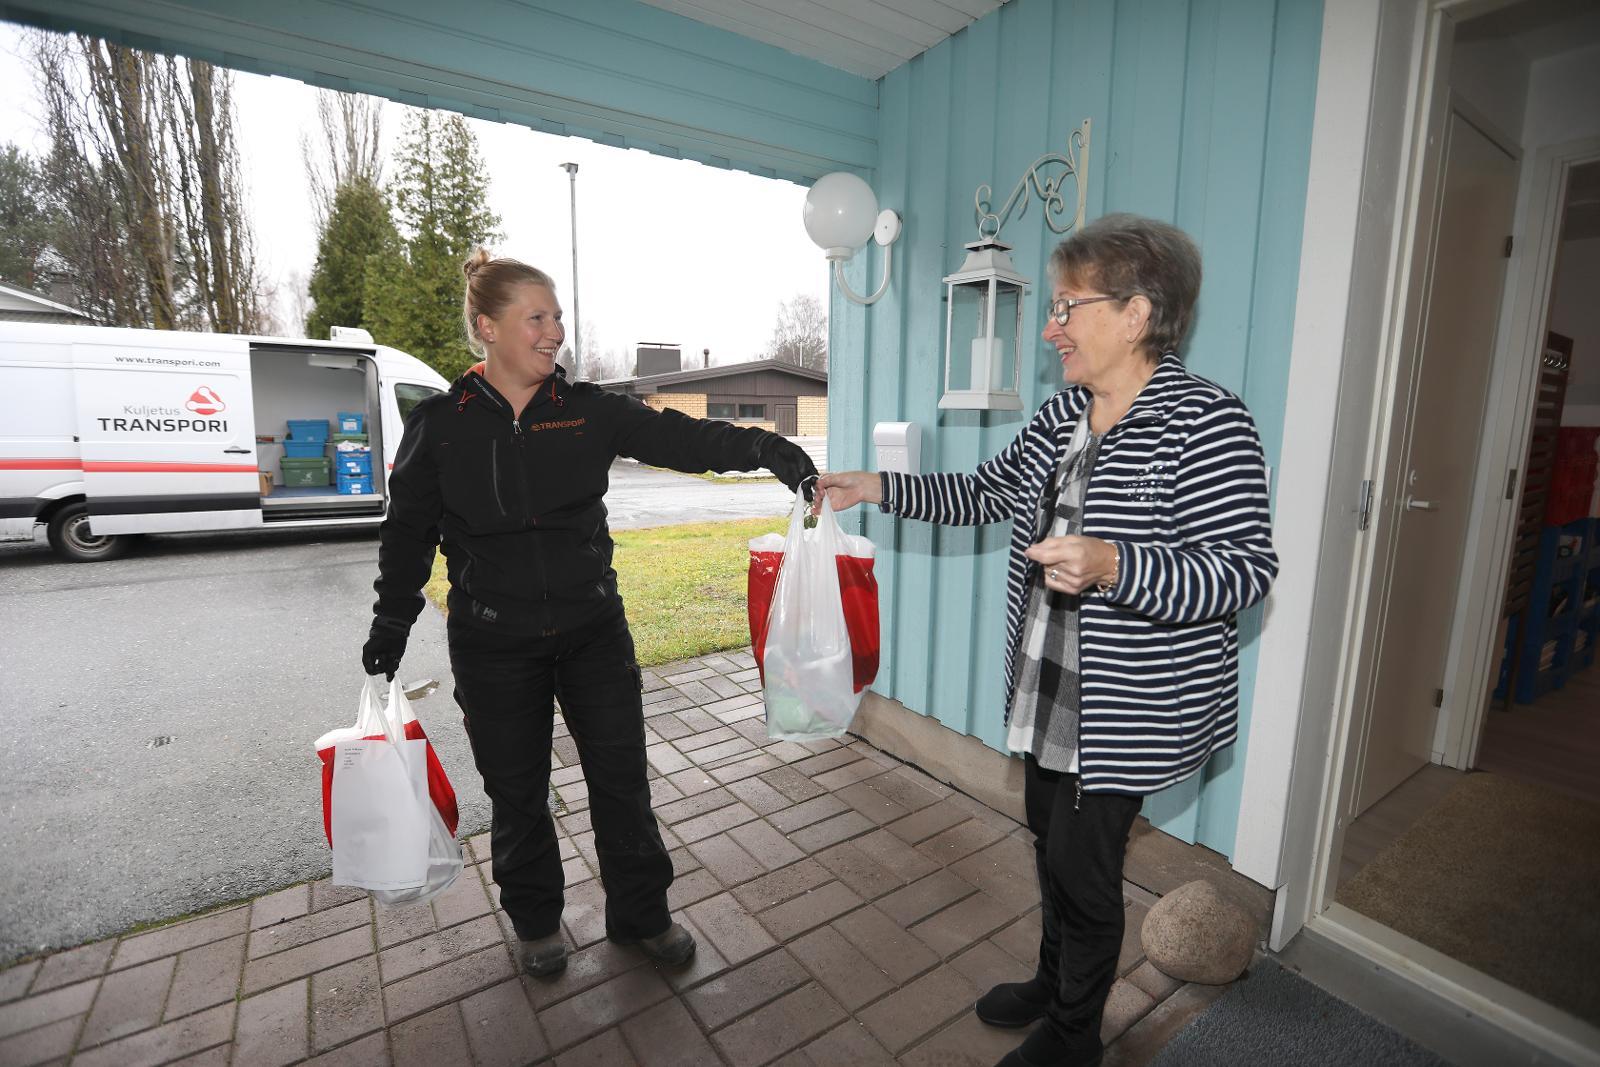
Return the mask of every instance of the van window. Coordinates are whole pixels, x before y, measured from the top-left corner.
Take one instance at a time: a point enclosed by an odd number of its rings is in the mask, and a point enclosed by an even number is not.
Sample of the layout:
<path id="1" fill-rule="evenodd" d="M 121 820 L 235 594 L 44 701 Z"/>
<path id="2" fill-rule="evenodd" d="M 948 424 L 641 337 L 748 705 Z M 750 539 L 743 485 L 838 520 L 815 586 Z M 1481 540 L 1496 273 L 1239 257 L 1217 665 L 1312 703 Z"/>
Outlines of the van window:
<path id="1" fill-rule="evenodd" d="M 404 383 L 396 383 L 394 387 L 395 396 L 402 423 L 409 418 L 411 411 L 423 400 L 431 396 L 437 395 L 441 390 L 426 386 Z"/>

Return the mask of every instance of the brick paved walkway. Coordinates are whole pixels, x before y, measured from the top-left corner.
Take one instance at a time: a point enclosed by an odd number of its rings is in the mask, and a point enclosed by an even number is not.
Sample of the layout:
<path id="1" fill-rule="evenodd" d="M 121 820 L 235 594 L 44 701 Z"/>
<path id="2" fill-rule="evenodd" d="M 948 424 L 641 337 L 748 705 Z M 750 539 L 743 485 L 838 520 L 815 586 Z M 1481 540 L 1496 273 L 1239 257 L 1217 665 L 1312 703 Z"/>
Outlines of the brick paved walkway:
<path id="1" fill-rule="evenodd" d="M 1030 835 L 1017 823 L 861 742 L 773 743 L 766 736 L 752 658 L 735 652 L 646 673 L 646 713 L 656 809 L 677 870 L 670 905 L 700 941 L 696 961 L 683 972 L 658 971 L 636 952 L 607 943 L 585 789 L 570 736 L 558 724 L 554 782 L 567 811 L 558 818 L 568 886 L 564 923 L 574 951 L 567 972 L 552 981 L 517 976 L 513 937 L 489 877 L 487 834 L 469 841 L 468 867 L 454 887 L 430 906 L 375 910 L 364 894 L 317 881 L 146 932 L 94 943 L 0 971 L 0 1063 L 131 1067 L 177 1062 L 188 1065 L 377 1064 L 414 1065 L 700 1065 L 992 1064 L 1021 1038 L 978 1023 L 970 1005 L 991 983 L 1029 975 L 1039 932 Z M 1142 1064 L 1220 990 L 1173 983 L 1140 958 L 1137 931 L 1154 895 L 1127 883 L 1128 933 L 1105 1024 L 1109 1064 Z"/>

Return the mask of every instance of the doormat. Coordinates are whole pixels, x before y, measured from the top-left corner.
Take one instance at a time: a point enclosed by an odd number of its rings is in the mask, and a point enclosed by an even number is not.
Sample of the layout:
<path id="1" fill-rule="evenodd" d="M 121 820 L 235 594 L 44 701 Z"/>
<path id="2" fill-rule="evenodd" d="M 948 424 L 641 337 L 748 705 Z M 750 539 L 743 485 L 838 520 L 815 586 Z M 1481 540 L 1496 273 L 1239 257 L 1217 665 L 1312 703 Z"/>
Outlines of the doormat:
<path id="1" fill-rule="evenodd" d="M 1487 773 L 1471 773 L 1336 893 L 1338 902 L 1438 951 L 1593 1024 L 1600 1025 L 1600 889 L 1600 806 L 1542 787 Z"/>
<path id="2" fill-rule="evenodd" d="M 1447 1062 L 1391 1028 L 1318 987 L 1269 958 L 1261 958 L 1214 1003 L 1179 1031 L 1150 1063 L 1150 1067 L 1239 1067 L 1243 1065 L 1270 1065 L 1282 1067 L 1449 1067 Z"/>

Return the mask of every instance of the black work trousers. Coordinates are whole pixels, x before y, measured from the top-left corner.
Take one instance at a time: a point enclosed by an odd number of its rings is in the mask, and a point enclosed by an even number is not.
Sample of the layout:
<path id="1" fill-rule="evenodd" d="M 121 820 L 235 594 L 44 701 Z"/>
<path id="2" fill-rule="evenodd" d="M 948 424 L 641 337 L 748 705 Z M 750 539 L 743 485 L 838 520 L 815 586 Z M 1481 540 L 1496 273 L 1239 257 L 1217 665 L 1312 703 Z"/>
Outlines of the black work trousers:
<path id="1" fill-rule="evenodd" d="M 1103 1011 L 1116 975 L 1125 922 L 1122 888 L 1123 866 L 1129 832 L 1142 806 L 1142 796 L 1116 793 L 1078 792 L 1078 776 L 1042 769 L 1031 755 L 1025 757 L 1025 808 L 1029 827 L 1035 836 L 1036 864 L 1040 887 L 1042 928 L 1037 978 L 1052 993 L 1044 1023 L 1069 1054 L 1089 1056 L 1101 1049 L 1099 1036 Z"/>
<path id="2" fill-rule="evenodd" d="M 494 879 L 500 888 L 500 902 L 521 939 L 535 939 L 558 931 L 563 905 L 564 876 L 554 824 L 548 805 L 555 698 L 559 698 L 564 720 L 577 747 L 588 792 L 595 848 L 606 898 L 606 921 L 609 934 L 641 939 L 663 933 L 670 923 L 666 894 L 674 872 L 652 811 L 645 756 L 640 674 L 625 617 L 619 604 L 615 611 L 572 631 L 542 638 L 509 634 L 458 613 L 450 615 L 448 631 L 456 700 L 462 708 L 474 758 L 492 805 L 491 849 Z"/>

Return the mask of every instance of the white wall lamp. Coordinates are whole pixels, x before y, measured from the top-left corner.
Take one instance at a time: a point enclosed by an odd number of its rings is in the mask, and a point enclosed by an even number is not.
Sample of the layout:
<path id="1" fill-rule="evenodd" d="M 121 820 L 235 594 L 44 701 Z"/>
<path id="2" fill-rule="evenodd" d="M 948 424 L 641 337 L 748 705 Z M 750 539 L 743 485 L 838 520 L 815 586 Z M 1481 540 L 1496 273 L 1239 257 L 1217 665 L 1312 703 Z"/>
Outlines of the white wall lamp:
<path id="1" fill-rule="evenodd" d="M 844 296 L 857 303 L 870 306 L 883 296 L 889 285 L 892 261 L 892 245 L 901 234 L 901 217 L 891 209 L 879 210 L 877 200 L 869 185 L 861 178 L 849 172 L 833 172 L 818 179 L 808 192 L 804 207 L 803 222 L 808 235 L 822 249 L 833 266 L 834 278 Z M 844 277 L 843 266 L 871 237 L 884 251 L 883 280 L 871 297 L 862 297 L 851 290 Z"/>
<path id="2" fill-rule="evenodd" d="M 979 185 L 975 197 L 979 239 L 966 245 L 967 255 L 959 270 L 945 278 L 947 308 L 945 389 L 938 406 L 943 409 L 1020 410 L 1021 353 L 1024 340 L 1023 299 L 1031 282 L 1017 271 L 1009 255 L 1012 247 L 998 240 L 999 231 L 1021 197 L 1023 214 L 1028 201 L 1024 194 L 1031 187 L 1044 202 L 1045 222 L 1058 235 L 1082 225 L 1086 202 L 1086 186 L 1083 174 L 1088 162 L 1090 122 L 1087 118 L 1069 137 L 1066 153 L 1047 153 L 1030 166 L 998 212 L 990 208 L 991 186 Z M 1076 210 L 1069 222 L 1057 223 L 1066 213 L 1066 200 L 1060 188 L 1069 175 L 1076 182 Z M 1048 180 L 1041 177 L 1047 168 L 1058 165 L 1064 169 Z"/>

